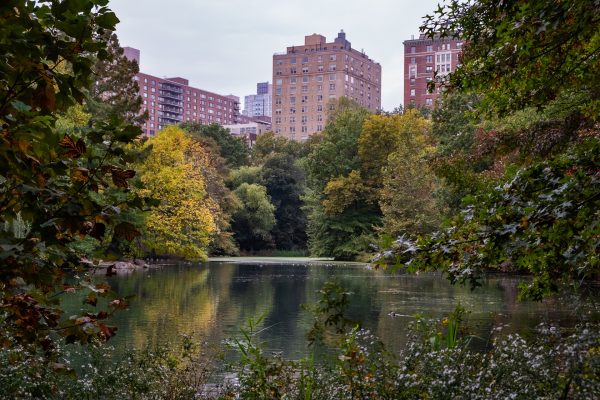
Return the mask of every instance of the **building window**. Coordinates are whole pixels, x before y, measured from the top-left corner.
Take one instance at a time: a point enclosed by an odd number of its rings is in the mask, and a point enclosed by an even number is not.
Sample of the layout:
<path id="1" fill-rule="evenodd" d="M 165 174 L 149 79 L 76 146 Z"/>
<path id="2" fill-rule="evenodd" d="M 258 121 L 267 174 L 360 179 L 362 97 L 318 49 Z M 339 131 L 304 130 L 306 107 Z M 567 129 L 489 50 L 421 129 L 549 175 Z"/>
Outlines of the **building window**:
<path id="1" fill-rule="evenodd" d="M 291 58 L 290 59 L 290 63 L 292 64 L 296 64 L 296 59 L 297 58 L 293 57 Z"/>
<path id="2" fill-rule="evenodd" d="M 433 67 L 431 66 L 427 66 L 425 72 L 429 73 L 433 72 Z"/>
<path id="3" fill-rule="evenodd" d="M 426 51 L 428 52 L 432 52 L 433 50 L 433 45 L 427 45 L 426 47 Z"/>
<path id="4" fill-rule="evenodd" d="M 307 93 L 308 91 L 308 85 L 303 85 L 302 87 L 302 91 L 303 93 Z"/>
<path id="5" fill-rule="evenodd" d="M 308 55 L 307 57 L 306 55 L 304 58 L 303 56 L 302 63 L 304 64 L 308 63 L 309 59 Z"/>
<path id="6" fill-rule="evenodd" d="M 275 81 L 276 85 L 280 86 L 281 84 L 282 86 L 282 79 L 278 79 Z"/>
<path id="7" fill-rule="evenodd" d="M 301 122 L 304 124 L 306 124 L 308 120 L 308 116 L 304 115 L 301 118 Z"/>
<path id="8" fill-rule="evenodd" d="M 295 96 L 291 96 L 290 99 L 290 103 L 294 103 L 296 102 L 296 98 Z"/>
<path id="9" fill-rule="evenodd" d="M 297 72 L 296 73 L 296 69 L 297 68 L 293 67 L 291 68 L 290 69 L 290 73 L 292 74 L 296 74 Z"/>
<path id="10" fill-rule="evenodd" d="M 329 86 L 329 90 L 331 91 L 335 91 L 335 84 L 330 84 Z"/>
<path id="11" fill-rule="evenodd" d="M 426 100 L 426 104 L 427 106 L 431 106 L 433 104 L 433 100 L 431 98 L 427 98 Z"/>
<path id="12" fill-rule="evenodd" d="M 308 83 L 309 81 L 309 77 L 305 76 L 302 77 L 302 82 L 304 83 Z"/>
<path id="13" fill-rule="evenodd" d="M 336 75 L 334 74 L 330 74 L 329 77 L 329 81 L 335 81 L 336 79 Z"/>
<path id="14" fill-rule="evenodd" d="M 410 96 L 413 97 L 416 95 L 416 91 L 415 89 L 411 89 L 410 92 Z"/>
<path id="15" fill-rule="evenodd" d="M 308 67 L 304 67 L 303 66 L 302 71 L 303 74 L 307 74 L 309 70 Z"/>
<path id="16" fill-rule="evenodd" d="M 426 62 L 429 63 L 433 63 L 433 55 L 430 55 L 426 56 Z"/>
<path id="17" fill-rule="evenodd" d="M 416 57 L 411 57 L 411 64 L 416 64 Z"/>
<path id="18" fill-rule="evenodd" d="M 323 80 L 323 75 L 318 75 L 316 79 L 317 79 L 317 82 L 322 82 Z"/>
<path id="19" fill-rule="evenodd" d="M 301 132 L 303 133 L 307 133 L 307 126 L 301 126 Z"/>
<path id="20" fill-rule="evenodd" d="M 317 69 L 318 72 L 323 72 L 323 65 L 319 65 Z"/>
<path id="21" fill-rule="evenodd" d="M 317 105 L 317 112 L 322 112 L 323 110 L 323 106 L 321 105 Z"/>
<path id="22" fill-rule="evenodd" d="M 336 64 L 330 64 L 329 67 L 329 71 L 336 71 Z"/>
<path id="23" fill-rule="evenodd" d="M 411 52 L 412 54 L 416 53 L 416 47 L 412 46 L 414 47 L 411 47 Z"/>
<path id="24" fill-rule="evenodd" d="M 411 78 L 410 81 L 410 85 L 413 86 L 415 85 L 416 81 L 414 78 Z"/>

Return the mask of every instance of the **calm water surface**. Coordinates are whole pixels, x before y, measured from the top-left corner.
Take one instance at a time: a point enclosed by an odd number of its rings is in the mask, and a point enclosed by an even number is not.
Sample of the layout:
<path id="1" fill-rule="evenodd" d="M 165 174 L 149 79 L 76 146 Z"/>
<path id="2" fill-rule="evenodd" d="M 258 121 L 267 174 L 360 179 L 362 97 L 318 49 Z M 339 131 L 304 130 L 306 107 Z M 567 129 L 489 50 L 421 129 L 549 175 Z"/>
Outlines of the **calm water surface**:
<path id="1" fill-rule="evenodd" d="M 302 304 L 315 303 L 318 298 L 317 292 L 327 280 L 334 278 L 351 292 L 350 318 L 362 321 L 364 327 L 373 330 L 391 349 L 400 350 L 404 344 L 408 324 L 416 312 L 431 317 L 447 316 L 459 302 L 470 313 L 467 318 L 472 332 L 484 346 L 492 328 L 501 324 L 509 324 L 508 329 L 524 333 L 542 321 L 557 322 L 566 325 L 574 324 L 576 316 L 590 312 L 590 299 L 581 307 L 581 301 L 570 299 L 556 299 L 538 303 L 516 301 L 518 277 L 490 276 L 483 281 L 483 286 L 472 291 L 468 287 L 451 285 L 439 275 L 420 275 L 392 274 L 382 271 L 373 271 L 360 264 L 279 262 L 275 260 L 229 259 L 193 265 L 171 265 L 129 272 L 108 278 L 109 283 L 120 296 L 132 296 L 129 309 L 116 314 L 110 322 L 118 327 L 118 334 L 111 341 L 114 346 L 121 349 L 175 341 L 183 334 L 193 334 L 209 344 L 218 345 L 224 340 L 237 335 L 248 319 L 264 315 L 260 328 L 260 336 L 269 350 L 282 352 L 285 357 L 296 358 L 308 355 L 305 335 L 311 324 L 311 315 L 302 308 Z M 68 299 L 67 306 L 72 310 L 79 307 L 80 300 Z"/>

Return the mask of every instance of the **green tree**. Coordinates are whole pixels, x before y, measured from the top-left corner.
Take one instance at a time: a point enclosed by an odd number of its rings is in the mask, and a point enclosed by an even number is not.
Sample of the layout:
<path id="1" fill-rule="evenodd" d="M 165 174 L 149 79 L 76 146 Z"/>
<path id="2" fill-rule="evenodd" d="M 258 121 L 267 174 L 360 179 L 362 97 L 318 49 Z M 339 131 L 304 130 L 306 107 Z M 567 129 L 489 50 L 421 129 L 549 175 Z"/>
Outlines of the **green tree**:
<path id="1" fill-rule="evenodd" d="M 268 197 L 266 187 L 256 184 L 243 183 L 233 191 L 238 198 L 242 205 L 233 216 L 232 227 L 235 234 L 235 238 L 242 250 L 249 251 L 259 250 L 272 247 L 272 242 L 271 231 L 276 222 L 275 217 L 275 208 Z"/>
<path id="2" fill-rule="evenodd" d="M 64 270 L 79 267 L 79 255 L 69 246 L 77 238 L 90 236 L 101 240 L 108 233 L 131 238 L 138 234 L 131 226 L 121 220 L 121 210 L 143 205 L 143 200 L 135 196 L 122 202 L 115 193 L 125 193 L 135 172 L 127 168 L 132 159 L 125 146 L 135 140 L 141 131 L 117 118 L 75 127 L 67 134 L 56 123 L 59 114 L 66 113 L 75 104 L 83 102 L 94 78 L 93 67 L 96 61 L 109 59 L 103 33 L 113 30 L 118 19 L 106 6 L 106 0 L 93 0 L 85 2 L 8 0 L 0 4 L 0 40 L 3 56 L 0 62 L 0 119 L 2 142 L 0 149 L 0 217 L 5 226 L 15 226 L 20 217 L 25 223 L 27 230 L 0 230 L 0 259 L 2 263 L 0 298 L 2 311 L 0 339 L 6 345 L 17 342 L 50 351 L 53 346 L 51 332 L 55 331 L 71 341 L 88 342 L 92 336 L 106 340 L 115 333 L 101 321 L 109 315 L 105 312 L 89 313 L 62 321 L 58 294 L 75 287 L 60 286 Z M 89 286 L 88 304 L 95 304 L 97 294 L 108 293 L 107 286 Z M 110 303 L 113 308 L 123 307 L 124 302 L 117 300 Z M 112 194 L 99 197 L 105 191 Z"/>
<path id="3" fill-rule="evenodd" d="M 477 187 L 461 202 L 466 208 L 456 216 L 450 229 L 413 241 L 404 238 L 395 242 L 396 251 L 386 253 L 383 259 L 415 269 L 441 268 L 454 281 L 470 281 L 475 285 L 483 269 L 491 268 L 531 273 L 533 280 L 522 286 L 522 296 L 537 299 L 556 293 L 564 284 L 578 284 L 598 275 L 600 269 L 597 255 L 598 209 L 600 205 L 600 187 L 597 176 L 599 138 L 598 121 L 598 58 L 600 34 L 597 7 L 594 1 L 496 2 L 483 0 L 466 2 L 452 1 L 427 18 L 425 27 L 430 35 L 457 35 L 465 40 L 465 50 L 458 70 L 449 76 L 447 87 L 450 93 L 475 94 L 481 99 L 474 107 L 474 113 L 487 118 L 476 128 L 469 161 L 490 160 L 490 166 L 478 175 L 487 177 L 489 184 Z M 464 170 L 472 173 L 471 165 L 466 165 Z"/>
<path id="4" fill-rule="evenodd" d="M 148 118 L 148 112 L 141 113 L 142 98 L 139 94 L 139 87 L 135 77 L 139 71 L 139 67 L 136 61 L 127 59 L 115 33 L 106 30 L 103 34 L 103 39 L 107 44 L 108 57 L 97 61 L 94 68 L 94 82 L 87 100 L 87 107 L 92 117 L 99 121 L 108 120 L 115 117 L 122 119 L 133 125 L 141 126 Z"/>
<path id="5" fill-rule="evenodd" d="M 271 156 L 275 154 L 287 154 L 292 156 L 296 159 L 305 155 L 307 146 L 302 143 L 292 140 L 287 139 L 284 137 L 275 135 L 273 132 L 267 132 L 258 136 L 256 142 L 252 148 L 251 153 L 252 163 L 255 165 L 262 165 Z"/>
<path id="6" fill-rule="evenodd" d="M 600 15 L 597 2 L 593 0 L 552 0 L 532 2 L 513 0 L 499 2 L 491 0 L 451 0 L 447 5 L 438 8 L 435 13 L 426 17 L 422 29 L 430 36 L 458 36 L 466 43 L 461 60 L 461 67 L 448 76 L 447 86 L 464 92 L 481 94 L 482 102 L 478 110 L 489 115 L 509 113 L 530 106 L 542 108 L 566 92 L 584 93 L 584 96 L 576 96 L 571 106 L 591 116 L 599 113 L 600 81 L 597 72 L 600 67 L 599 53 L 600 49 Z"/>
<path id="7" fill-rule="evenodd" d="M 244 140 L 233 135 L 228 130 L 217 124 L 204 125 L 200 123 L 192 122 L 186 122 L 181 125 L 182 128 L 190 133 L 192 137 L 199 138 L 203 137 L 212 139 L 218 146 L 220 154 L 226 161 L 229 168 L 238 168 L 249 163 L 249 150 Z"/>
<path id="8" fill-rule="evenodd" d="M 290 154 L 279 153 L 271 155 L 262 166 L 262 181 L 275 208 L 275 215 L 276 223 L 271 232 L 276 249 L 286 250 L 306 248 L 306 216 L 302 208 L 303 204 L 301 197 L 304 191 L 304 173 L 296 164 L 296 159 Z"/>
<path id="9" fill-rule="evenodd" d="M 376 203 L 368 201 L 364 193 L 353 192 L 360 197 L 347 202 L 353 206 L 347 208 L 334 206 L 333 202 L 348 197 L 336 189 L 343 187 L 339 184 L 353 171 L 360 171 L 361 164 L 358 152 L 358 139 L 362 131 L 362 126 L 369 113 L 352 102 L 342 99 L 335 107 L 323 132 L 312 139 L 309 153 L 302 162 L 307 176 L 307 193 L 304 198 L 308 215 L 308 225 L 309 249 L 314 256 L 331 256 L 341 259 L 352 259 L 368 249 L 369 239 L 374 227 L 380 222 L 380 214 Z M 327 211 L 323 202 L 329 199 Z M 329 184 L 332 180 L 338 182 Z M 330 189 L 326 194 L 328 184 Z"/>

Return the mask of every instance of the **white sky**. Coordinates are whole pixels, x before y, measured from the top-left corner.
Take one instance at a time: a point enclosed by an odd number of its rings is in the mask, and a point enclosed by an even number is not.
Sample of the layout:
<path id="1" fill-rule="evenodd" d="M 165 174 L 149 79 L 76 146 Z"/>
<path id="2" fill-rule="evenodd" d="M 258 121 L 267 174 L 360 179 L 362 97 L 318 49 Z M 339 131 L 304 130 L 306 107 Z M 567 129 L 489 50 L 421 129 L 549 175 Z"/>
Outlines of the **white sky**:
<path id="1" fill-rule="evenodd" d="M 304 35 L 315 33 L 323 34 L 330 42 L 342 28 L 355 49 L 363 49 L 368 56 L 382 65 L 382 107 L 389 112 L 403 102 L 403 41 L 418 34 L 423 15 L 432 14 L 441 0 L 258 0 L 251 1 L 232 0 L 112 0 L 109 5 L 121 21 L 117 28 L 121 45 L 137 48 L 141 51 L 140 68 L 142 72 L 162 77 L 180 76 L 189 79 L 190 85 L 224 95 L 233 94 L 240 97 L 243 106 L 243 96 L 256 92 L 256 82 L 272 80 L 272 53 L 285 51 L 287 46 L 304 44 Z"/>

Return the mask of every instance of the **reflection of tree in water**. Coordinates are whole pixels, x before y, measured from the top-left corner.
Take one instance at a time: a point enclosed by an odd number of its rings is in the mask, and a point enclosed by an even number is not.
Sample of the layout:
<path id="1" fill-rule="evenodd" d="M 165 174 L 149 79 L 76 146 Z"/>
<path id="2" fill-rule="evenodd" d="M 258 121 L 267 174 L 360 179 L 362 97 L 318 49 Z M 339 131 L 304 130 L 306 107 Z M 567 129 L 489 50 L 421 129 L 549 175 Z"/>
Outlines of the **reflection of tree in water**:
<path id="1" fill-rule="evenodd" d="M 141 347 L 147 344 L 179 340 L 180 333 L 195 333 L 199 340 L 218 346 L 222 340 L 239 335 L 239 330 L 249 318 L 265 317 L 260 327 L 260 339 L 266 342 L 267 350 L 283 351 L 286 357 L 299 358 L 308 354 L 305 336 L 312 322 L 311 315 L 300 306 L 304 304 L 314 304 L 319 298 L 318 292 L 326 281 L 335 278 L 341 286 L 352 292 L 348 317 L 362 322 L 362 326 L 372 330 L 391 350 L 398 351 L 404 346 L 408 325 L 414 314 L 420 313 L 427 317 L 440 318 L 449 314 L 459 302 L 469 313 L 466 318 L 472 334 L 481 337 L 482 341 L 472 340 L 475 346 L 483 347 L 492 329 L 500 324 L 510 323 L 509 331 L 524 332 L 542 321 L 560 322 L 565 325 L 574 324 L 578 314 L 572 310 L 572 304 L 590 304 L 590 301 L 550 299 L 543 303 L 520 303 L 516 301 L 518 278 L 492 275 L 482 281 L 483 286 L 472 291 L 467 286 L 451 285 L 442 276 L 429 274 L 415 275 L 366 270 L 362 267 L 336 264 L 328 266 L 211 263 L 207 265 L 175 266 L 139 271 L 109 279 L 113 289 L 123 296 L 133 295 L 128 310 L 117 313 L 112 322 L 119 327 L 118 334 L 110 343 L 118 347 Z M 65 308 L 74 311 L 82 308 L 82 298 L 74 295 L 66 298 Z"/>
<path id="2" fill-rule="evenodd" d="M 275 270 L 271 271 L 275 274 L 270 278 L 270 283 L 273 289 L 273 295 L 275 300 L 271 309 L 267 314 L 264 321 L 265 330 L 261 337 L 268 342 L 268 347 L 274 350 L 281 351 L 299 346 L 301 347 L 305 341 L 303 335 L 303 331 L 297 322 L 301 319 L 299 313 L 303 312 L 301 305 L 306 302 L 306 281 L 308 274 L 307 267 L 291 267 L 277 266 Z"/>

